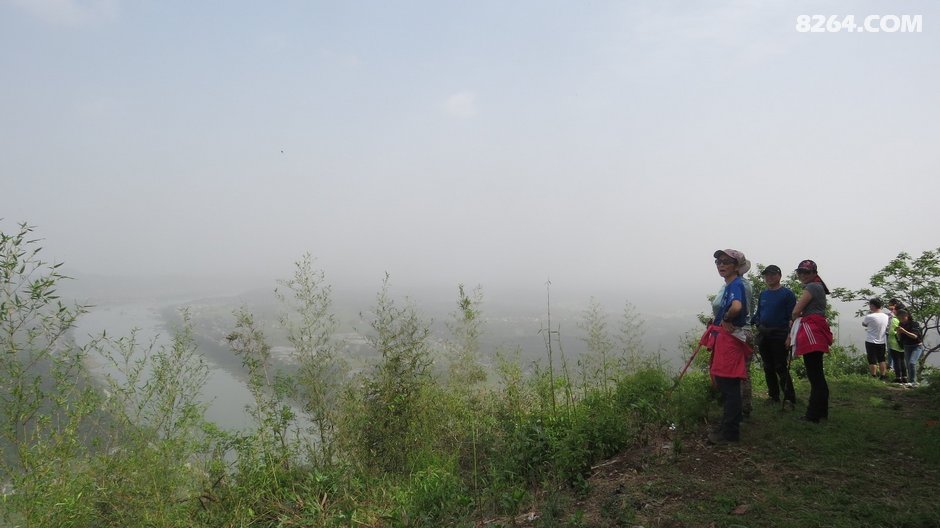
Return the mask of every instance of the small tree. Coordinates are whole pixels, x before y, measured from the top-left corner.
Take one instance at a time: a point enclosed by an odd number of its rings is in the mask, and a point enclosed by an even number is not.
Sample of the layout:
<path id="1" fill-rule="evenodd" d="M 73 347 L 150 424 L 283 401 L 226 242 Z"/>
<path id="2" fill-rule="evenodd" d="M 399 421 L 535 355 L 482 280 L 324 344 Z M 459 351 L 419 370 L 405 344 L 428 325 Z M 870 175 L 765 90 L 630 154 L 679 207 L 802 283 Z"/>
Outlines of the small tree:
<path id="1" fill-rule="evenodd" d="M 305 412 L 311 417 L 318 440 L 316 448 L 311 451 L 311 455 L 319 464 L 331 464 L 335 453 L 333 444 L 340 396 L 346 373 L 346 364 L 337 358 L 337 349 L 334 337 L 337 325 L 332 309 L 331 286 L 326 284 L 324 271 L 314 269 L 312 258 L 308 252 L 295 265 L 294 276 L 289 280 L 278 281 L 279 288 L 275 290 L 275 296 L 287 310 L 278 320 L 287 333 L 287 339 L 293 347 L 292 357 L 296 361 L 298 368 L 295 378 L 298 390 L 297 395 L 303 403 Z"/>
<path id="2" fill-rule="evenodd" d="M 642 355 L 643 345 L 643 339 L 645 332 L 644 326 L 645 322 L 632 303 L 625 301 L 624 307 L 619 323 L 619 332 L 617 336 L 617 340 L 622 357 L 621 361 L 627 363 L 628 371 L 636 371 L 640 366 L 640 359 Z"/>
<path id="3" fill-rule="evenodd" d="M 86 306 L 65 306 L 56 293 L 59 282 L 68 278 L 59 271 L 61 264 L 49 264 L 40 258 L 40 239 L 28 239 L 34 228 L 21 223 L 15 234 L 0 233 L 0 349 L 0 435 L 11 445 L 31 444 L 48 432 L 50 412 L 59 410 L 59 404 L 72 400 L 79 390 L 78 380 L 84 374 L 82 363 L 85 353 L 67 339 L 67 334 L 79 316 L 88 311 Z"/>
<path id="4" fill-rule="evenodd" d="M 75 460 L 87 458 L 87 454 L 81 434 L 83 423 L 96 412 L 98 401 L 83 366 L 86 350 L 75 345 L 67 336 L 78 317 L 87 311 L 85 305 L 66 306 L 59 299 L 56 290 L 60 282 L 68 278 L 60 272 L 61 264 L 51 264 L 41 259 L 40 240 L 31 238 L 34 227 L 24 223 L 12 234 L 0 231 L 0 477 L 4 486 L 11 485 L 16 492 L 2 500 L 2 512 L 19 511 L 29 523 L 40 525 L 61 520 L 48 512 L 56 499 L 67 493 L 79 493 L 88 490 L 87 482 L 62 477 L 61 471 Z"/>
<path id="5" fill-rule="evenodd" d="M 381 358 L 372 375 L 366 380 L 364 407 L 366 419 L 361 434 L 366 448 L 371 456 L 389 470 L 402 470 L 408 454 L 412 452 L 416 439 L 412 435 L 414 421 L 420 418 L 419 400 L 423 387 L 431 381 L 430 372 L 431 362 L 428 340 L 430 333 L 429 324 L 420 318 L 411 303 L 402 308 L 396 304 L 389 294 L 389 276 L 387 273 L 372 312 L 371 326 L 374 332 L 368 339 Z"/>
<path id="6" fill-rule="evenodd" d="M 926 341 L 928 334 L 933 333 L 935 337 L 940 337 L 940 249 L 925 251 L 916 259 L 906 252 L 901 252 L 885 266 L 870 278 L 870 288 L 857 289 L 837 288 L 834 292 L 834 296 L 846 302 L 865 301 L 878 295 L 885 299 L 897 298 L 906 306 L 913 318 L 921 324 L 925 335 L 925 352 L 920 359 L 921 370 L 929 356 L 940 348 L 940 341 L 928 346 Z M 865 306 L 856 312 L 860 316 L 867 313 L 867 301 Z"/>
<path id="7" fill-rule="evenodd" d="M 256 324 L 252 315 L 243 308 L 236 312 L 236 329 L 226 337 L 233 352 L 242 359 L 243 365 L 248 370 L 248 388 L 254 398 L 254 404 L 247 409 L 257 426 L 257 445 L 250 446 L 251 450 L 260 456 L 265 466 L 271 468 L 273 475 L 278 467 L 289 469 L 294 453 L 294 444 L 290 439 L 291 429 L 295 422 L 295 416 L 287 400 L 293 392 L 290 378 L 276 371 L 271 360 L 271 350 L 262 331 Z M 253 456 L 249 456 L 248 463 L 254 463 Z"/>
<path id="8" fill-rule="evenodd" d="M 587 308 L 582 315 L 582 319 L 577 325 L 584 333 L 582 339 L 585 343 L 588 352 L 579 361 L 582 371 L 583 385 L 582 389 L 587 390 L 587 379 L 600 380 L 599 384 L 607 394 L 612 377 L 610 356 L 615 347 L 607 329 L 607 315 L 598 301 L 592 297 Z"/>
<path id="9" fill-rule="evenodd" d="M 94 471 L 97 510 L 108 513 L 94 524 L 104 526 L 138 525 L 144 517 L 162 518 L 165 526 L 178 525 L 190 513 L 190 507 L 210 485 L 210 474 L 223 474 L 223 460 L 211 449 L 224 438 L 203 418 L 207 405 L 202 400 L 202 392 L 209 375 L 209 368 L 196 346 L 190 313 L 183 309 L 181 326 L 173 330 L 170 343 L 160 344 L 157 335 L 148 342 L 139 342 L 137 329 L 128 336 L 115 339 L 104 334 L 96 343 L 95 350 L 102 364 L 105 399 L 101 409 L 107 413 L 97 431 L 99 436 L 108 431 L 102 451 L 98 455 Z M 188 495 L 193 498 L 193 503 L 181 498 Z M 110 525 L 102 519 L 110 518 Z"/>
<path id="10" fill-rule="evenodd" d="M 486 373 L 480 363 L 480 338 L 483 324 L 481 307 L 483 298 L 482 289 L 479 285 L 468 294 L 463 284 L 459 284 L 457 302 L 458 310 L 452 314 L 452 321 L 447 324 L 455 341 L 455 349 L 449 369 L 449 381 L 452 386 L 458 388 L 467 388 L 486 380 Z"/>
<path id="11" fill-rule="evenodd" d="M 128 336 L 115 339 L 105 334 L 96 342 L 96 352 L 106 367 L 104 382 L 108 397 L 106 406 L 115 424 L 124 431 L 132 431 L 141 437 L 143 443 L 163 441 L 180 444 L 176 447 L 182 450 L 182 444 L 190 440 L 193 433 L 202 427 L 207 404 L 201 402 L 203 389 L 209 375 L 209 369 L 195 343 L 191 316 L 188 310 L 181 310 L 182 326 L 173 332 L 171 344 L 158 346 L 158 338 L 154 337 L 149 343 L 139 343 L 136 329 Z"/>

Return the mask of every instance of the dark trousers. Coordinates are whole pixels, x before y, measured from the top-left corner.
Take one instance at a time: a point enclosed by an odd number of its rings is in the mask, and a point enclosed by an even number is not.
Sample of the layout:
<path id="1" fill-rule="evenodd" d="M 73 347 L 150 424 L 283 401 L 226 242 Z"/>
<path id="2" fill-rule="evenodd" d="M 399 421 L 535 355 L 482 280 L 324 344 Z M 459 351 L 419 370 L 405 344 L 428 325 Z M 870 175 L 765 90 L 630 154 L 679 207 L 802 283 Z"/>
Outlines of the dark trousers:
<path id="1" fill-rule="evenodd" d="M 895 371 L 895 375 L 896 379 L 903 380 L 907 380 L 907 367 L 904 361 L 904 353 L 902 349 L 901 351 L 895 350 L 890 350 L 891 363 Z"/>
<path id="2" fill-rule="evenodd" d="M 725 439 L 735 441 L 739 440 L 740 436 L 740 425 L 742 418 L 741 378 L 728 378 L 715 376 L 715 380 L 722 395 L 723 401 L 723 412 L 720 427 L 720 432 Z"/>
<path id="3" fill-rule="evenodd" d="M 778 339 L 763 338 L 760 343 L 759 350 L 762 360 L 769 397 L 776 401 L 780 400 L 781 390 L 785 401 L 795 402 L 795 393 L 788 363 L 788 350 L 783 339 Z"/>
<path id="4" fill-rule="evenodd" d="M 806 372 L 807 378 L 810 384 L 810 394 L 806 414 L 806 418 L 812 421 L 818 421 L 823 418 L 828 418 L 828 407 L 829 391 L 825 376 L 823 365 L 824 352 L 813 352 L 802 355 Z"/>

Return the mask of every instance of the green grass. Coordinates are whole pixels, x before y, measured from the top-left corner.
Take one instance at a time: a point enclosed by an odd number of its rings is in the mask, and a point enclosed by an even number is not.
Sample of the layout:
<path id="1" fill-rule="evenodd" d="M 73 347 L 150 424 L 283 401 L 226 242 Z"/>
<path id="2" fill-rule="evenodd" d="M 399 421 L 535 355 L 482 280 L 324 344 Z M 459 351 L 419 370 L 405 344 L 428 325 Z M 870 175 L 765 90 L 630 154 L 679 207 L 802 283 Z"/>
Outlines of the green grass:
<path id="1" fill-rule="evenodd" d="M 596 511 L 585 526 L 619 526 L 624 521 L 643 526 L 853 527 L 862 526 L 937 526 L 940 521 L 940 438 L 940 386 L 905 391 L 861 376 L 830 380 L 830 420 L 819 425 L 797 421 L 809 391 L 806 382 L 798 379 L 796 388 L 800 404 L 794 413 L 761 403 L 764 388 L 755 381 L 753 417 L 742 425 L 742 442 L 738 445 L 711 447 L 702 442 L 703 429 L 680 432 L 683 448 L 678 454 L 651 456 L 642 472 L 596 473 L 590 480 L 598 494 L 590 499 Z M 714 404 L 712 414 L 715 418 L 721 411 Z"/>

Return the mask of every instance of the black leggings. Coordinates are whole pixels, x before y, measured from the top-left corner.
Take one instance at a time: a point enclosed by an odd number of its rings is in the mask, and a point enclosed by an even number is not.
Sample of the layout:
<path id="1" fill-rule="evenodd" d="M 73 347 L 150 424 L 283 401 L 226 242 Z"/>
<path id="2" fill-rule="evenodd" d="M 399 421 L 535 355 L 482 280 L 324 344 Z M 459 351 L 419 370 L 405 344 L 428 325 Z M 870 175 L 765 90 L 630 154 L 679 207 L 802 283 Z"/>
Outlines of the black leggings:
<path id="1" fill-rule="evenodd" d="M 829 391 L 825 376 L 823 365 L 823 352 L 813 352 L 802 355 L 807 377 L 810 384 L 810 394 L 806 414 L 807 419 L 813 421 L 818 421 L 823 418 L 828 418 L 828 407 Z"/>

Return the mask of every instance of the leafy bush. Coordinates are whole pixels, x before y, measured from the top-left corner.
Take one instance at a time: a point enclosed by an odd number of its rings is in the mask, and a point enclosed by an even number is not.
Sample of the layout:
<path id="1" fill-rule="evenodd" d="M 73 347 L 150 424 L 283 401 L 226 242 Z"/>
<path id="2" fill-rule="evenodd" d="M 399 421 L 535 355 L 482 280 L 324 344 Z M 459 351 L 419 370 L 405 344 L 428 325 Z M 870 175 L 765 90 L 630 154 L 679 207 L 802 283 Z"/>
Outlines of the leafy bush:
<path id="1" fill-rule="evenodd" d="M 706 372 L 697 371 L 693 372 L 689 371 L 673 390 L 668 402 L 669 417 L 672 421 L 671 425 L 687 429 L 702 423 L 707 417 L 714 399 L 710 376 Z"/>
<path id="2" fill-rule="evenodd" d="M 335 317 L 330 310 L 332 304 L 331 287 L 326 284 L 324 271 L 314 269 L 312 258 L 308 252 L 295 265 L 295 272 L 291 279 L 278 281 L 279 287 L 275 289 L 275 296 L 286 310 L 278 318 L 280 325 L 287 333 L 287 339 L 293 348 L 292 357 L 297 365 L 293 381 L 296 396 L 313 425 L 307 431 L 318 440 L 308 448 L 309 457 L 321 466 L 333 463 L 335 454 L 334 437 L 340 406 L 340 399 L 347 372 L 346 362 L 337 357 L 337 343 L 334 337 L 337 325 Z"/>
<path id="3" fill-rule="evenodd" d="M 641 443 L 646 443 L 658 428 L 666 424 L 665 403 L 667 392 L 673 383 L 661 369 L 653 369 L 647 368 L 637 372 L 618 381 L 615 396 L 617 405 L 629 412 L 638 429 L 638 435 L 637 440 Z"/>
<path id="4" fill-rule="evenodd" d="M 835 378 L 845 376 L 868 375 L 868 367 L 866 358 L 859 353 L 855 345 L 844 346 L 844 345 L 835 344 L 830 347 L 829 351 L 824 359 L 824 365 L 826 376 Z M 801 379 L 806 379 L 806 372 L 802 359 L 798 358 L 794 358 L 791 366 L 793 375 Z"/>
<path id="5" fill-rule="evenodd" d="M 458 469 L 452 461 L 440 460 L 412 473 L 400 491 L 399 505 L 400 517 L 408 526 L 418 526 L 437 527 L 447 524 L 445 520 L 463 517 L 470 513 L 473 502 L 470 492 L 460 477 Z"/>
<path id="6" fill-rule="evenodd" d="M 571 412 L 564 424 L 565 429 L 558 439 L 553 460 L 557 476 L 563 481 L 572 482 L 586 475 L 591 466 L 599 460 L 612 456 L 634 441 L 638 431 L 644 429 L 644 424 L 629 419 L 629 415 L 610 398 L 605 396 L 602 391 L 596 391 Z"/>
<path id="7" fill-rule="evenodd" d="M 854 375 L 868 375 L 868 367 L 866 358 L 858 351 L 855 345 L 833 345 L 827 355 L 825 363 L 827 375 L 831 375 L 835 377 Z"/>
<path id="8" fill-rule="evenodd" d="M 424 387 L 431 382 L 430 371 L 431 361 L 428 348 L 429 325 L 419 317 L 415 308 L 409 304 L 404 307 L 398 306 L 389 294 L 389 278 L 387 274 L 377 298 L 370 324 L 374 332 L 368 339 L 380 356 L 380 360 L 369 375 L 362 378 L 358 387 L 347 392 L 345 431 L 346 445 L 354 451 L 353 456 L 370 461 L 375 467 L 394 472 L 405 471 L 409 453 L 413 452 L 420 439 L 415 437 L 413 424 L 420 419 L 421 411 L 419 400 Z"/>
<path id="9" fill-rule="evenodd" d="M 0 269 L 3 286 L 0 290 L 0 331 L 4 350 L 0 355 L 0 423 L 4 452 L 1 478 L 13 488 L 1 503 L 5 519 L 31 526 L 187 526 L 213 457 L 204 455 L 211 441 L 203 432 L 202 405 L 197 401 L 208 371 L 196 353 L 188 318 L 184 316 L 184 327 L 175 331 L 169 346 L 140 346 L 134 336 L 115 340 L 103 335 L 78 348 L 68 335 L 85 306 L 67 307 L 58 300 L 55 289 L 66 277 L 58 272 L 59 264 L 50 265 L 40 259 L 38 241 L 27 239 L 32 228 L 23 224 L 15 235 L 0 234 Z M 94 380 L 83 365 L 92 352 L 105 368 L 104 380 Z"/>

